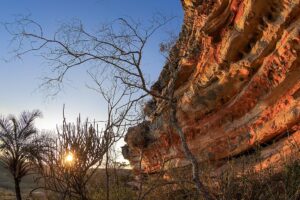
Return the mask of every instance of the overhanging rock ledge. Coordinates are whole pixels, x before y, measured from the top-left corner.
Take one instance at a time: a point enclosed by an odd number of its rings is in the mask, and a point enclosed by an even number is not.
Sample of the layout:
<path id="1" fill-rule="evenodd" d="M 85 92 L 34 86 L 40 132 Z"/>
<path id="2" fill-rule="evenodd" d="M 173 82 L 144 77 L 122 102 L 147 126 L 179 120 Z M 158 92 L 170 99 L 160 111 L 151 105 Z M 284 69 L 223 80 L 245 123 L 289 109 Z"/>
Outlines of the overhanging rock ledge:
<path id="1" fill-rule="evenodd" d="M 226 159 L 239 156 L 259 145 L 261 146 L 260 159 L 250 159 L 246 167 L 250 169 L 260 170 L 271 165 L 278 166 L 292 154 L 299 153 L 300 143 L 300 19 L 300 7 L 299 0 L 181 0 L 185 14 L 184 22 L 178 41 L 170 53 L 178 58 L 177 65 L 167 63 L 162 71 L 159 79 L 152 87 L 153 92 L 164 94 L 171 82 L 170 72 L 177 66 L 179 70 L 179 76 L 175 83 L 176 89 L 175 94 L 178 99 L 176 115 L 185 134 L 190 148 L 200 162 L 210 161 L 216 168 L 215 172 L 226 170 L 224 163 Z M 123 153 L 135 170 L 139 171 L 140 156 L 143 151 L 143 156 L 141 170 L 148 173 L 154 173 L 163 167 L 180 167 L 188 164 L 182 152 L 179 138 L 168 122 L 168 107 L 161 99 L 153 99 L 146 108 L 150 121 L 129 129 L 126 138 L 127 145 L 123 149 Z"/>

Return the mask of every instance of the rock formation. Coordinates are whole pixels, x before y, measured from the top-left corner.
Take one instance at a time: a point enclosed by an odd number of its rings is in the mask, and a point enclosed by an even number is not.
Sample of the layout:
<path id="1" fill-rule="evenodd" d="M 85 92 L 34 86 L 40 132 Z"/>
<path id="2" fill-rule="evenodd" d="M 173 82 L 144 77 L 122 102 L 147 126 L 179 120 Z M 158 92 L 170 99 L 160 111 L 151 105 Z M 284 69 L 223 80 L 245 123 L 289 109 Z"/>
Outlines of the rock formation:
<path id="1" fill-rule="evenodd" d="M 300 145 L 300 0 L 181 0 L 185 14 L 181 33 L 177 42 L 170 54 L 179 59 L 175 65 L 169 62 L 162 71 L 159 80 L 152 86 L 152 91 L 163 95 L 172 81 L 171 70 L 178 69 L 178 76 L 175 82 L 175 93 L 177 100 L 177 109 L 176 116 L 186 136 L 190 149 L 200 162 L 210 161 L 219 170 L 226 170 L 223 164 L 227 158 L 238 158 L 242 155 L 250 152 L 259 145 L 260 149 L 259 159 L 252 159 L 249 154 L 249 161 L 246 167 L 259 170 L 274 164 L 278 165 L 292 154 L 299 153 Z M 123 152 L 135 170 L 139 170 L 140 157 L 143 157 L 141 164 L 142 171 L 150 173 L 155 172 L 163 167 L 175 167 L 184 166 L 188 164 L 183 154 L 178 136 L 168 122 L 168 107 L 165 101 L 156 98 L 147 104 L 148 121 L 129 129 L 126 139 L 127 145 L 123 147 Z"/>

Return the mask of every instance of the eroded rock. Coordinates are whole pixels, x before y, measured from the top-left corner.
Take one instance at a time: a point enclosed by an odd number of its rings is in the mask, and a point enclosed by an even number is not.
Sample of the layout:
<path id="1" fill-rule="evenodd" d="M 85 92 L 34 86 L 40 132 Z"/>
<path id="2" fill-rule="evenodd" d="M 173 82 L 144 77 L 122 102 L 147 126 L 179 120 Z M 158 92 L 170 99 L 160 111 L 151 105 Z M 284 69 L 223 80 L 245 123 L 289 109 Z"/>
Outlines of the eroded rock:
<path id="1" fill-rule="evenodd" d="M 299 137 L 300 113 L 300 6 L 299 0 L 197 0 L 182 0 L 183 8 L 185 12 L 184 22 L 180 36 L 170 55 L 180 59 L 174 63 L 167 63 L 152 91 L 165 95 L 171 81 L 175 81 L 177 104 L 177 118 L 186 136 L 190 148 L 200 162 L 208 161 L 218 163 L 218 169 L 222 170 L 226 168 L 219 166 L 223 159 L 240 155 L 252 149 L 257 145 L 267 144 L 262 150 L 262 162 L 267 165 L 281 163 L 280 153 L 286 157 L 292 154 L 292 145 L 300 145 Z M 151 112 L 148 112 L 150 121 L 147 128 L 140 128 L 130 129 L 127 136 L 128 152 L 127 156 L 133 167 L 137 169 L 137 161 L 140 156 L 139 150 L 143 149 L 142 169 L 146 172 L 153 172 L 160 170 L 162 166 L 175 167 L 183 166 L 188 164 L 183 155 L 179 139 L 176 133 L 169 124 L 168 113 L 169 109 L 167 104 L 161 99 L 156 99 L 151 102 Z M 169 73 L 177 67 L 179 72 L 177 80 L 173 80 Z M 259 164 L 254 161 L 247 166 L 259 168 Z M 148 127 L 153 127 L 158 121 L 161 125 L 154 129 Z M 296 142 L 284 142 L 292 140 Z"/>

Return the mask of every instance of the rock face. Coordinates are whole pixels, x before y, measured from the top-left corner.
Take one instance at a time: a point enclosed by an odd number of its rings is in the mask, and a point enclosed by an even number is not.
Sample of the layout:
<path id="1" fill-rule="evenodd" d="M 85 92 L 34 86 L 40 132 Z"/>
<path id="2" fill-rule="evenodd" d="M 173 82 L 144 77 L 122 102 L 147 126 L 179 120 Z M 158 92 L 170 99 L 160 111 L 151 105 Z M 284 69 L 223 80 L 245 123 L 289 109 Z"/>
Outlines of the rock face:
<path id="1" fill-rule="evenodd" d="M 159 80 L 152 86 L 152 91 L 164 95 L 171 81 L 175 81 L 175 95 L 177 99 L 177 109 L 176 116 L 184 132 L 191 150 L 200 162 L 210 161 L 218 170 L 226 170 L 223 164 L 227 158 L 237 158 L 261 145 L 260 159 L 250 159 L 247 167 L 258 170 L 274 164 L 279 166 L 286 158 L 295 153 L 299 153 L 300 145 L 300 0 L 181 0 L 185 14 L 184 23 L 179 38 L 169 55 L 178 58 L 176 64 L 168 62 L 161 73 Z M 127 144 L 123 149 L 133 168 L 139 170 L 150 173 L 155 172 L 164 167 L 175 167 L 184 166 L 188 164 L 183 154 L 179 138 L 175 130 L 169 125 L 168 116 L 168 107 L 164 100 L 154 99 L 146 105 L 146 109 L 149 121 L 129 130 L 126 139 Z M 178 69 L 178 76 L 176 80 L 172 80 L 171 73 L 173 69 Z M 140 156 L 144 157 L 140 164 Z"/>

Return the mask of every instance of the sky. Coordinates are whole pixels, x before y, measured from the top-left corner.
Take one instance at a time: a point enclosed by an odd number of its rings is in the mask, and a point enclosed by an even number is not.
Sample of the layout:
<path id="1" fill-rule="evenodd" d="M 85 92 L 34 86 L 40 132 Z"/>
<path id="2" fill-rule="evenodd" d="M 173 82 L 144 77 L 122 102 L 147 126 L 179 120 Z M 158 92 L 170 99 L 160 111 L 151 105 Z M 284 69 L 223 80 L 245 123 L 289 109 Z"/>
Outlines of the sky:
<path id="1" fill-rule="evenodd" d="M 42 83 L 41 78 L 45 76 L 49 67 L 43 59 L 35 54 L 28 54 L 19 59 L 13 59 L 12 47 L 10 42 L 12 37 L 5 31 L 4 26 L 0 26 L 0 83 L 1 87 L 0 92 L 0 115 L 6 115 L 11 114 L 18 115 L 24 110 L 30 111 L 34 109 L 40 109 L 43 114 L 43 118 L 36 121 L 36 125 L 39 129 L 54 130 L 57 125 L 61 124 L 62 120 L 62 108 L 65 103 L 65 115 L 69 121 L 74 121 L 79 113 L 84 118 L 99 120 L 103 120 L 105 116 L 104 102 L 98 94 L 85 86 L 91 82 L 86 73 L 86 68 L 78 68 L 72 71 L 68 75 L 68 81 L 63 90 L 55 98 L 47 99 L 47 92 L 38 89 L 40 84 Z M 77 19 L 81 20 L 86 28 L 96 28 L 102 24 L 111 21 L 120 17 L 125 17 L 129 16 L 142 22 L 148 20 L 158 12 L 166 16 L 175 16 L 176 18 L 152 37 L 144 53 L 145 58 L 144 61 L 145 67 L 144 71 L 148 74 L 150 80 L 154 81 L 162 68 L 164 60 L 159 51 L 159 43 L 168 37 L 167 32 L 173 32 L 178 34 L 180 30 L 183 16 L 180 0 L 7 0 L 3 0 L 0 9 L 0 23 L 11 22 L 17 17 L 21 15 L 30 15 L 30 18 L 36 21 L 43 26 L 45 33 L 50 35 L 58 28 L 61 23 Z"/>
<path id="2" fill-rule="evenodd" d="M 10 44 L 11 37 L 1 25 L 0 36 L 0 82 L 1 86 L 0 99 L 0 112 L 2 115 L 13 114 L 17 115 L 24 110 L 40 109 L 43 113 L 43 118 L 37 122 L 37 126 L 42 129 L 51 129 L 61 122 L 62 114 L 62 105 L 66 104 L 66 116 L 73 120 L 78 113 L 85 117 L 100 119 L 104 114 L 101 108 L 101 97 L 97 94 L 84 86 L 90 81 L 88 77 L 83 75 L 86 69 L 76 69 L 68 75 L 69 85 L 65 85 L 64 89 L 56 98 L 46 99 L 46 92 L 38 89 L 38 86 L 42 83 L 41 79 L 46 73 L 48 66 L 43 59 L 34 54 L 28 54 L 21 59 L 10 59 L 14 56 L 11 52 L 12 48 Z M 149 76 L 152 81 L 156 79 L 163 65 L 164 60 L 160 54 L 158 44 L 167 37 L 166 32 L 171 31 L 177 34 L 180 30 L 182 18 L 182 12 L 181 5 L 179 0 L 143 0 L 49 0 L 9 0 L 2 4 L 0 10 L 0 22 L 11 22 L 19 15 L 28 15 L 42 25 L 45 32 L 50 35 L 58 28 L 61 23 L 70 21 L 73 19 L 80 19 L 86 27 L 93 28 L 120 17 L 129 16 L 142 22 L 148 20 L 156 13 L 161 13 L 167 16 L 176 16 L 176 19 L 154 35 L 146 49 L 144 62 L 146 67 L 145 71 Z"/>

